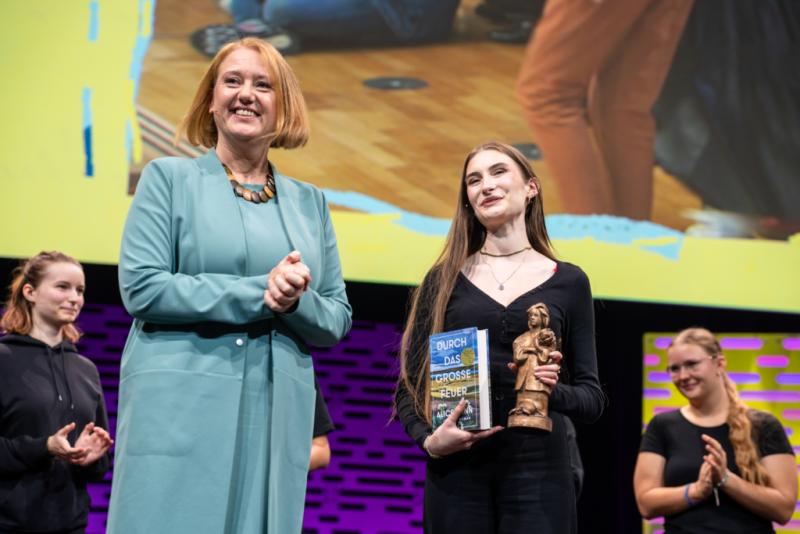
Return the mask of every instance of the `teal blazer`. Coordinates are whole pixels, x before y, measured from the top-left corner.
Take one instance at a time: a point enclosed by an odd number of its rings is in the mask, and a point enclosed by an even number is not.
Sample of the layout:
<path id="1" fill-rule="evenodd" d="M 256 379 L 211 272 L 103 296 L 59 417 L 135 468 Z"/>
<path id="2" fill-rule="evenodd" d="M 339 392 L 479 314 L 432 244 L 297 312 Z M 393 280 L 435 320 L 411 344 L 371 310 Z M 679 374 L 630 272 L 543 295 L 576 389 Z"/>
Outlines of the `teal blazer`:
<path id="1" fill-rule="evenodd" d="M 261 267 L 248 265 L 243 224 L 229 181 L 213 149 L 198 159 L 165 158 L 154 160 L 145 167 L 125 224 L 119 266 L 119 280 L 124 306 L 135 319 L 122 356 L 114 473 L 108 525 L 109 534 L 227 533 L 225 512 L 230 492 L 245 349 L 253 344 L 272 351 L 270 441 L 270 470 L 268 479 L 267 532 L 278 534 L 300 533 L 314 417 L 314 374 L 308 345 L 334 346 L 351 328 L 351 309 L 347 300 L 334 231 L 325 199 L 317 188 L 276 173 L 279 212 L 292 247 L 300 251 L 313 279 L 293 313 L 275 314 L 262 302 L 270 266 L 263 266 L 263 275 L 245 276 Z"/>

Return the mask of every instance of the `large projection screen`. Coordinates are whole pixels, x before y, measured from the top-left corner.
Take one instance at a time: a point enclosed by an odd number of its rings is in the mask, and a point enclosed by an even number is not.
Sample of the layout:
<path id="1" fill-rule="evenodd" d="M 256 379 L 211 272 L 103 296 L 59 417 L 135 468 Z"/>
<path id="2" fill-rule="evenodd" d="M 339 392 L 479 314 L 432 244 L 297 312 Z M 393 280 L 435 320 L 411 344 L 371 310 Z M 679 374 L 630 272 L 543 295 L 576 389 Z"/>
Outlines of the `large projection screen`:
<path id="1" fill-rule="evenodd" d="M 5 2 L 1 30 L 4 119 L 0 137 L 1 257 L 24 258 L 44 249 L 60 249 L 90 263 L 113 264 L 117 261 L 121 232 L 135 183 L 145 162 L 160 156 L 198 156 L 204 150 L 171 141 L 209 59 L 192 49 L 187 36 L 200 25 L 226 21 L 227 14 L 215 2 L 163 0 L 53 2 L 10 0 Z M 354 281 L 417 285 L 441 249 L 455 205 L 463 158 L 472 147 L 491 138 L 511 143 L 534 142 L 516 101 L 514 86 L 524 48 L 489 42 L 473 9 L 479 1 L 466 2 L 458 9 L 452 37 L 438 44 L 393 48 L 317 48 L 287 58 L 301 81 L 311 115 L 312 139 L 304 149 L 271 151 L 271 159 L 281 172 L 321 187 L 330 203 L 346 279 Z M 531 161 L 541 178 L 549 231 L 559 258 L 580 265 L 590 276 L 595 297 L 800 313 L 800 233 L 772 239 L 704 237 L 686 214 L 701 211 L 706 201 L 661 167 L 656 167 L 653 219 L 639 222 L 610 214 L 574 215 L 564 212 L 545 157 Z M 426 81 L 426 88 L 383 92 L 363 85 L 363 80 L 382 76 L 410 76 Z"/>

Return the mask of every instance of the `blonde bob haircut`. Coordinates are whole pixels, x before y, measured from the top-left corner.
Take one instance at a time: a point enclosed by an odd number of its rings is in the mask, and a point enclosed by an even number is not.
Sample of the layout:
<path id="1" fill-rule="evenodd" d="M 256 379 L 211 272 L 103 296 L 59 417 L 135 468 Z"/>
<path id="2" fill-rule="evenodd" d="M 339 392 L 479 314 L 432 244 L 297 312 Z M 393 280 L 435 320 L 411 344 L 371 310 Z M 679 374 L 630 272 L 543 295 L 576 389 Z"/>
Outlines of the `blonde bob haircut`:
<path id="1" fill-rule="evenodd" d="M 305 145 L 309 136 L 309 123 L 307 109 L 297 78 L 288 63 L 273 46 L 257 38 L 249 37 L 225 45 L 215 56 L 201 80 L 192 103 L 178 130 L 176 141 L 184 137 L 195 146 L 215 147 L 218 140 L 218 131 L 210 109 L 221 63 L 234 51 L 240 48 L 248 48 L 259 53 L 264 62 L 276 95 L 276 125 L 274 136 L 269 143 L 270 147 L 291 149 Z"/>

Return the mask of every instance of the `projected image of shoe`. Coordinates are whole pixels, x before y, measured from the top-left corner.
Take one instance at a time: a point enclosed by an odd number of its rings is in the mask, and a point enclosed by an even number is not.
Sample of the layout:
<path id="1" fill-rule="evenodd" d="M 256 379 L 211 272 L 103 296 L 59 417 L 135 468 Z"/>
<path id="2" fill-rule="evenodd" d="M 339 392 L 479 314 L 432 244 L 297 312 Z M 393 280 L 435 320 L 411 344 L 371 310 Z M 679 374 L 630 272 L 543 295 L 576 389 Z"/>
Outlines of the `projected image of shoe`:
<path id="1" fill-rule="evenodd" d="M 790 221 L 768 216 L 757 216 L 719 210 L 708 208 L 700 210 L 687 210 L 682 213 L 688 219 L 695 222 L 687 228 L 686 234 L 697 237 L 726 238 L 756 238 L 780 240 L 784 240 L 794 235 L 800 235 L 800 221 Z"/>
<path id="2" fill-rule="evenodd" d="M 296 39 L 284 29 L 271 25 L 260 19 L 248 19 L 235 25 L 227 24 L 215 24 L 202 27 L 191 34 L 190 39 L 191 44 L 197 51 L 210 58 L 214 57 L 223 46 L 229 43 L 245 37 L 256 37 L 270 43 L 283 55 L 289 55 L 299 52 L 299 47 Z"/>

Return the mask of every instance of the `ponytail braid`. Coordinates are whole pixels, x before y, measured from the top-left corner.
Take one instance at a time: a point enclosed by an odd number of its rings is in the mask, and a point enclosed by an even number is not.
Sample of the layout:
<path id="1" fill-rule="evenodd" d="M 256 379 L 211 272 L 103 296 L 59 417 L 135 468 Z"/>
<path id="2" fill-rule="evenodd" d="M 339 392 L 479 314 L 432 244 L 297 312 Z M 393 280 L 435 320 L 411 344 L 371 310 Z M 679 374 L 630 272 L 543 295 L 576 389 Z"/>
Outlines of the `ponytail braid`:
<path id="1" fill-rule="evenodd" d="M 743 479 L 759 485 L 767 485 L 769 480 L 768 474 L 760 462 L 760 457 L 752 438 L 752 424 L 748 414 L 749 409 L 740 398 L 735 385 L 724 371 L 722 377 L 729 403 L 729 411 L 727 421 L 729 428 L 729 438 L 734 449 L 736 463 Z"/>

